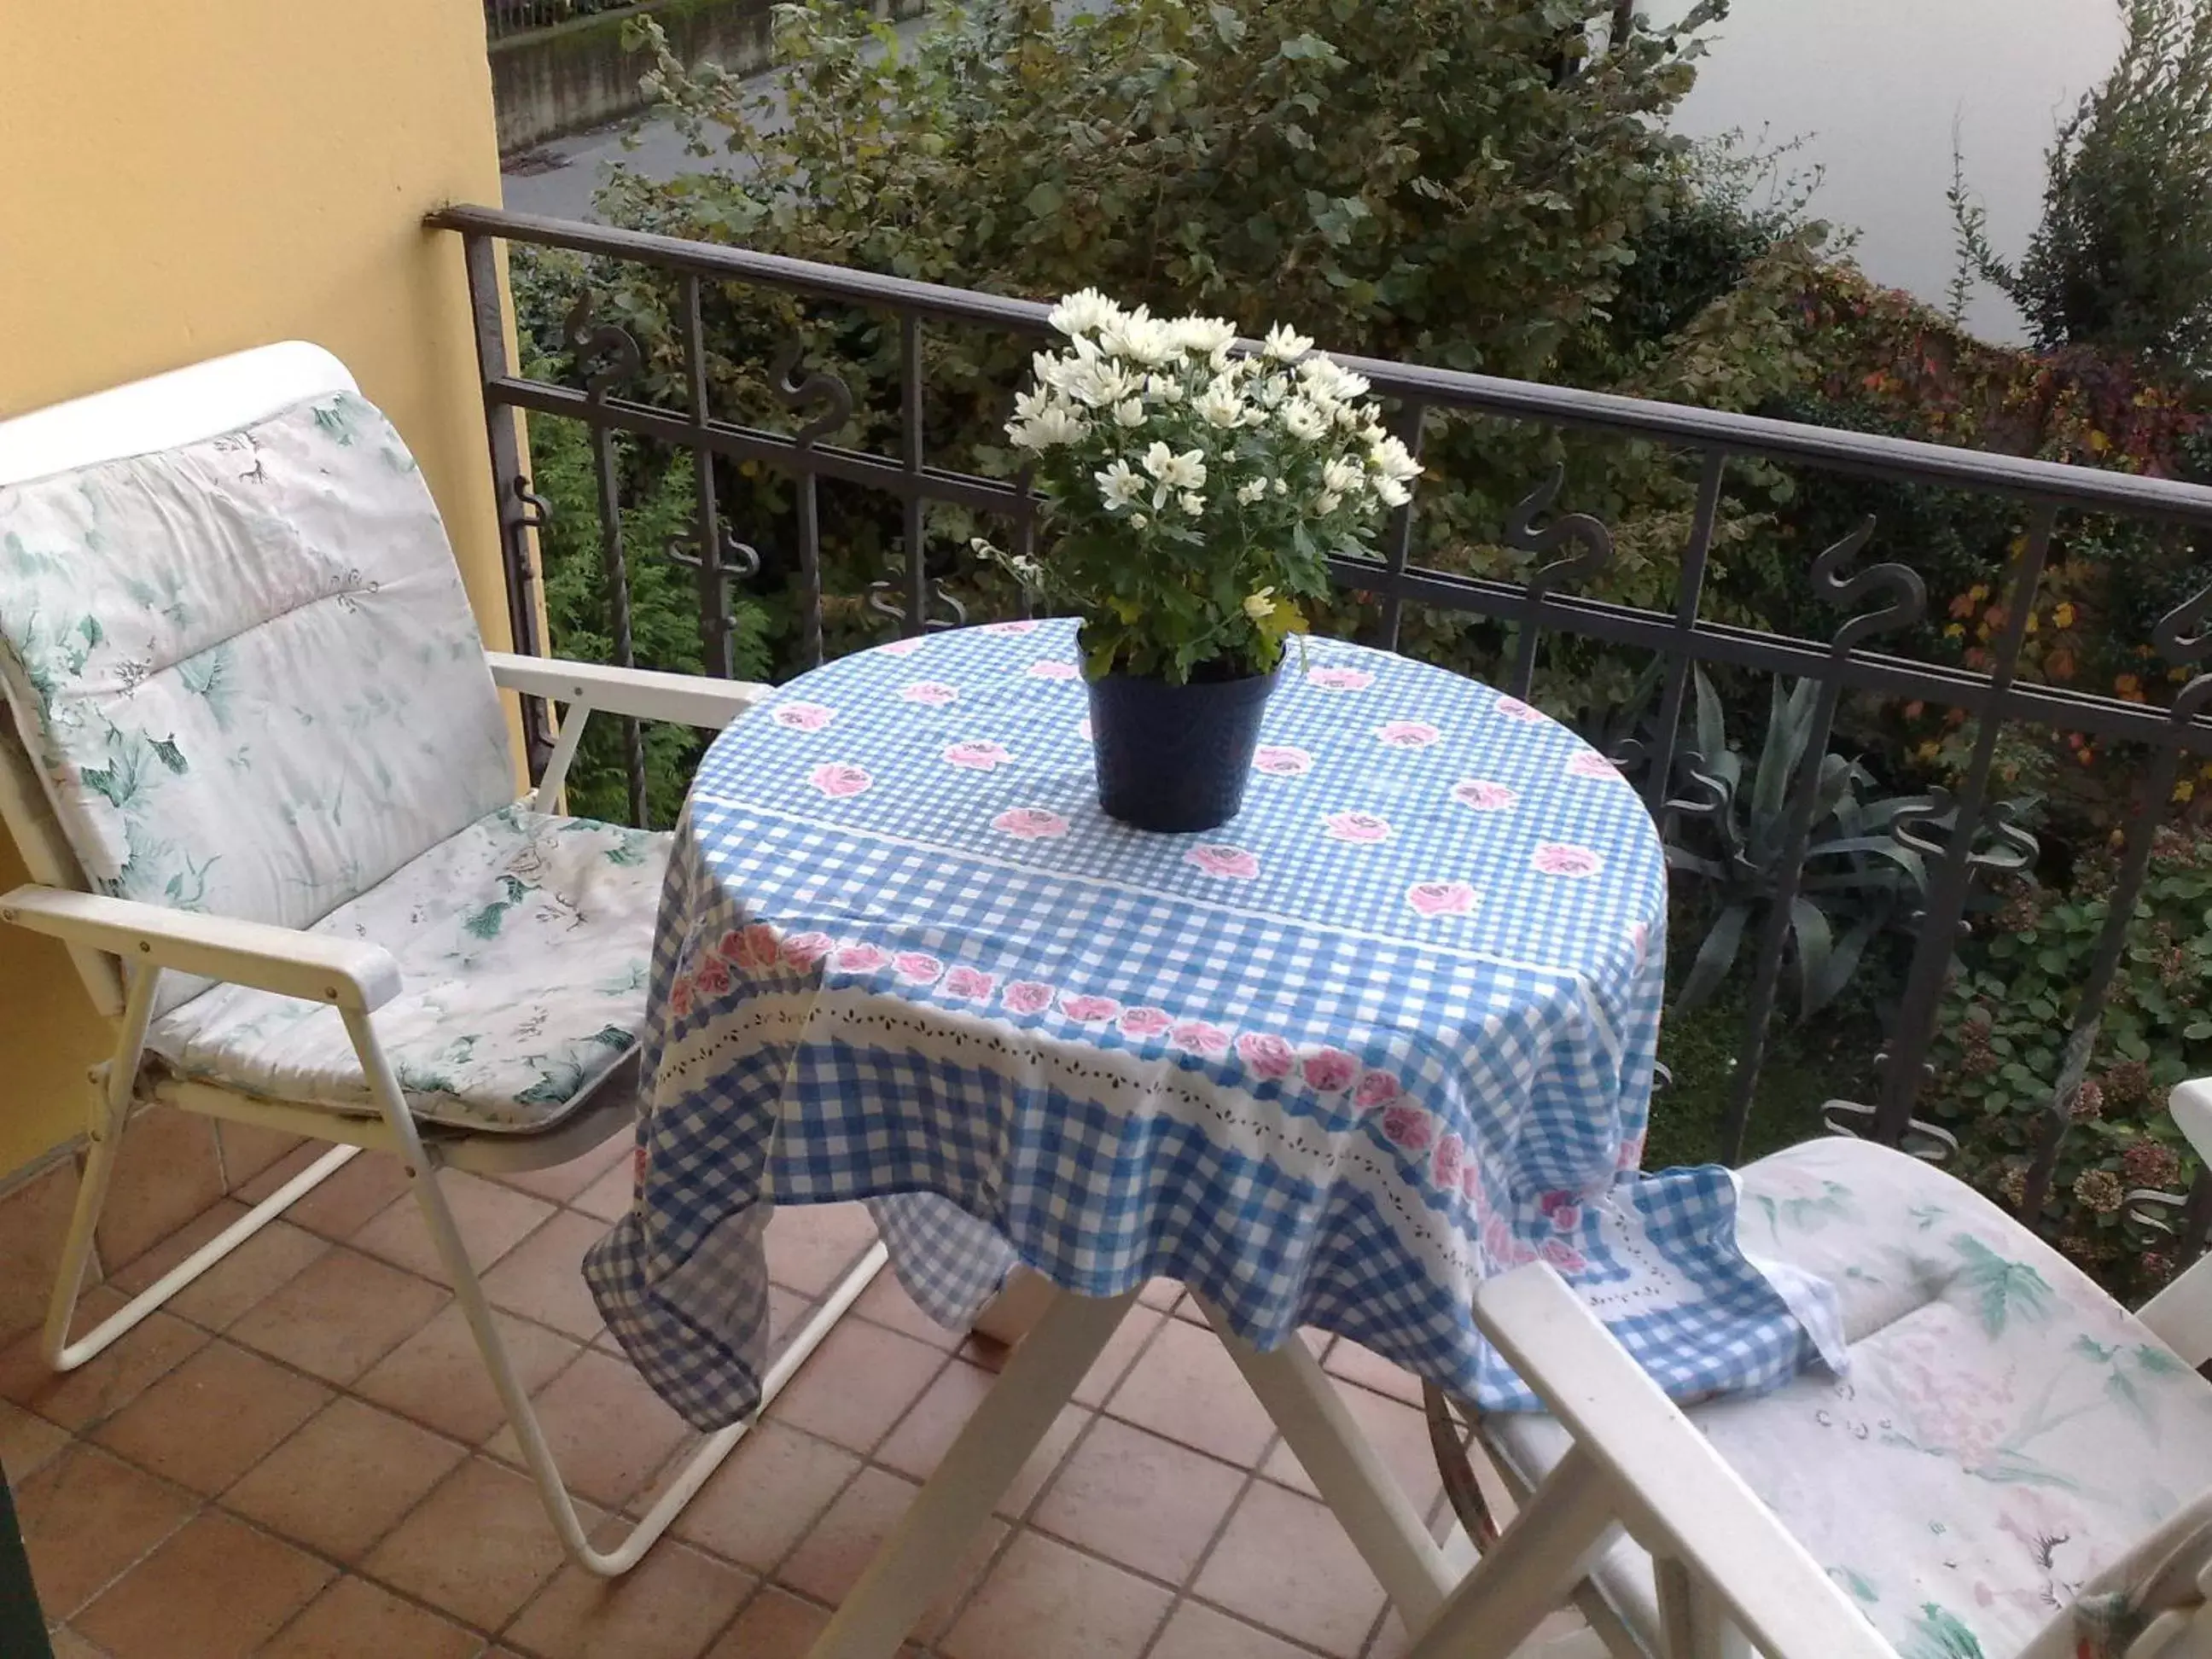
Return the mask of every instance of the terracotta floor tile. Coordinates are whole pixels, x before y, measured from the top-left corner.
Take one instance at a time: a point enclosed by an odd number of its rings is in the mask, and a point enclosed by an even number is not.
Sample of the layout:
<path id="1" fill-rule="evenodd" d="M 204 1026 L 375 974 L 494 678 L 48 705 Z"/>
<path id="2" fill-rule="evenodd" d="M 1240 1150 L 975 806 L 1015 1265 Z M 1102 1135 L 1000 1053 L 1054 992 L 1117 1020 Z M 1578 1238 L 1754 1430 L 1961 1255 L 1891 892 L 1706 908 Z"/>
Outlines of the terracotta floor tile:
<path id="1" fill-rule="evenodd" d="M 471 1260 L 481 1275 L 555 1212 L 555 1206 L 543 1200 L 466 1173 L 447 1171 L 437 1177 Z M 349 1243 L 357 1249 L 450 1289 L 452 1281 L 433 1245 L 417 1199 L 410 1192 L 385 1208 L 351 1237 Z"/>
<path id="2" fill-rule="evenodd" d="M 0 1401 L 0 1467 L 9 1480 L 17 1484 L 70 1443 L 70 1436 L 60 1427 L 35 1414 L 9 1403 Z"/>
<path id="3" fill-rule="evenodd" d="M 632 1134 L 620 1133 L 570 1162 L 537 1170 L 505 1173 L 488 1178 L 556 1204 L 568 1204 L 613 1165 L 629 1164 L 635 1143 Z"/>
<path id="4" fill-rule="evenodd" d="M 385 1153 L 362 1152 L 286 1210 L 287 1221 L 330 1240 L 343 1240 L 408 1189 L 407 1178 L 398 1158 Z M 270 1166 L 238 1189 L 236 1195 L 254 1203 L 331 1149 L 325 1145 L 312 1143 Z"/>
<path id="5" fill-rule="evenodd" d="M 234 1192 L 251 1179 L 306 1143 L 301 1136 L 283 1131 L 234 1121 L 214 1120 L 226 1183 Z M 319 1153 L 322 1144 L 314 1143 Z"/>
<path id="6" fill-rule="evenodd" d="M 399 1418 L 341 1396 L 246 1474 L 222 1496 L 224 1506 L 340 1561 L 354 1562 L 465 1456 L 465 1449 Z"/>
<path id="7" fill-rule="evenodd" d="M 449 1298 L 439 1287 L 356 1252 L 341 1249 L 330 1251 L 239 1320 L 229 1331 L 233 1339 L 334 1383 L 348 1384 L 428 1322 Z"/>
<path id="8" fill-rule="evenodd" d="M 1108 1401 L 1108 1413 L 1233 1463 L 1249 1468 L 1260 1458 L 1273 1432 L 1272 1422 L 1212 1330 L 1175 1321 L 1166 1324 Z"/>
<path id="9" fill-rule="evenodd" d="M 878 1468 L 863 1470 L 775 1575 L 780 1584 L 830 1606 L 837 1605 L 857 1582 L 884 1539 L 904 1514 L 918 1486 Z M 943 1591 L 917 1622 L 912 1635 L 919 1641 L 930 1643 L 959 1607 L 1009 1529 L 995 1520 L 982 1530 L 951 1573 Z"/>
<path id="10" fill-rule="evenodd" d="M 0 1353 L 0 1396 L 78 1433 L 120 1409 L 208 1342 L 207 1334 L 164 1311 L 157 1311 L 78 1369 L 61 1374 L 50 1370 L 40 1351 L 38 1332 L 25 1333 Z M 74 1330 L 79 1337 L 124 1304 L 124 1297 L 103 1285 L 85 1294 L 80 1302 Z"/>
<path id="11" fill-rule="evenodd" d="M 860 1467 L 860 1460 L 851 1453 L 769 1419 L 750 1432 L 674 1523 L 675 1534 L 757 1571 L 766 1571 L 782 1559 L 814 1523 Z"/>
<path id="12" fill-rule="evenodd" d="M 1306 1652 L 1267 1632 L 1196 1602 L 1186 1601 L 1179 1605 L 1147 1659 L 1309 1659 Z"/>
<path id="13" fill-rule="evenodd" d="M 804 1659 L 831 1618 L 831 1612 L 771 1586 L 763 1588 L 710 1651 L 706 1659 Z M 921 1650 L 910 1644 L 899 1650 L 904 1659 L 924 1659 Z"/>
<path id="14" fill-rule="evenodd" d="M 285 1439 L 331 1398 L 330 1391 L 314 1382 L 222 1340 L 214 1340 L 104 1425 L 93 1437 L 103 1446 L 158 1475 L 210 1496 L 225 1489 Z"/>
<path id="15" fill-rule="evenodd" d="M 482 1647 L 482 1638 L 359 1577 L 346 1576 L 337 1580 L 263 1649 L 258 1659 L 475 1659 Z"/>
<path id="16" fill-rule="evenodd" d="M 206 1117 L 158 1104 L 135 1113 L 125 1128 L 95 1234 L 102 1261 L 129 1261 L 226 1196 L 212 1121 Z"/>
<path id="17" fill-rule="evenodd" d="M 946 1358 L 940 1351 L 869 1323 L 842 1322 L 828 1337 L 770 1408 L 769 1416 L 861 1453 L 871 1451 L 917 1400 Z"/>
<path id="18" fill-rule="evenodd" d="M 941 1326 L 915 1304 L 888 1264 L 877 1276 L 854 1304 L 854 1310 L 858 1316 L 903 1334 L 948 1351 L 959 1346 L 968 1334 Z"/>
<path id="19" fill-rule="evenodd" d="M 216 1511 L 204 1511 L 71 1620 L 77 1631 L 120 1659 L 242 1659 L 252 1654 L 319 1591 L 333 1573 L 326 1565 Z"/>
<path id="20" fill-rule="evenodd" d="M 1167 1316 L 1141 1306 L 1131 1309 L 1075 1389 L 1073 1398 L 1076 1404 L 1095 1408 L 1103 1404 Z"/>
<path id="21" fill-rule="evenodd" d="M 586 1342 L 594 1337 L 604 1324 L 582 1277 L 581 1262 L 585 1251 L 604 1237 L 608 1229 L 594 1218 L 564 1211 L 558 1213 L 482 1277 L 488 1297 L 495 1305 L 535 1320 Z"/>
<path id="22" fill-rule="evenodd" d="M 1263 1481 L 1250 1486 L 1193 1587 L 1194 1594 L 1267 1628 L 1347 1659 L 1358 1653 L 1384 1602 L 1383 1593 L 1333 1514 L 1317 1502 Z"/>
<path id="23" fill-rule="evenodd" d="M 611 1224 L 625 1217 L 633 1206 L 635 1194 L 635 1176 L 629 1165 L 623 1164 L 605 1171 L 572 1201 L 572 1207 Z"/>
<path id="24" fill-rule="evenodd" d="M 696 1659 L 738 1610 L 757 1582 L 751 1576 L 684 1547 L 663 1540 L 628 1575 L 610 1582 L 571 1564 L 565 1566 L 504 1634 L 507 1642 L 550 1659 Z"/>
<path id="25" fill-rule="evenodd" d="M 1419 1408 L 1423 1399 L 1419 1378 L 1351 1340 L 1340 1338 L 1324 1361 L 1325 1368 L 1337 1377 Z"/>
<path id="26" fill-rule="evenodd" d="M 505 1423 L 505 1413 L 465 1316 L 458 1305 L 450 1305 L 368 1370 L 353 1387 L 356 1393 L 448 1436 L 475 1445 L 492 1436 Z M 495 1322 L 523 1389 L 531 1394 L 544 1387 L 580 1352 L 578 1343 L 514 1316 L 495 1313 Z"/>
<path id="27" fill-rule="evenodd" d="M 1065 1462 L 1034 1511 L 1030 1524 L 1121 1564 L 1178 1584 L 1192 1572 L 1245 1483 L 1246 1473 L 1139 1429 L 1103 1419 Z"/>
<path id="28" fill-rule="evenodd" d="M 875 1462 L 918 1480 L 926 1480 L 934 1470 L 968 1420 L 999 1381 L 997 1374 L 957 1358 L 940 1370 L 875 1454 Z"/>
<path id="29" fill-rule="evenodd" d="M 1060 1468 L 1069 1452 L 1095 1420 L 1093 1413 L 1072 1405 L 1063 1408 L 1037 1448 L 1000 1497 L 994 1511 L 1007 1519 L 1018 1519 L 1030 1510 L 1040 1493 Z"/>
<path id="30" fill-rule="evenodd" d="M 775 1209 L 766 1228 L 765 1244 L 769 1274 L 774 1282 L 810 1297 L 826 1294 L 847 1269 L 877 1237 L 874 1224 L 862 1203 L 788 1205 Z"/>
<path id="31" fill-rule="evenodd" d="M 321 1239 L 279 1218 L 267 1224 L 197 1279 L 177 1292 L 164 1310 L 211 1329 L 221 1329 L 297 1273 L 329 1248 Z M 246 1206 L 228 1198 L 112 1275 L 112 1285 L 136 1295 L 246 1211 Z"/>
<path id="32" fill-rule="evenodd" d="M 1361 1431 L 1391 1470 L 1418 1513 L 1426 1514 L 1443 1490 L 1424 1418 L 1419 1410 L 1358 1387 L 1340 1387 L 1338 1392 Z M 1310 1496 L 1318 1496 L 1317 1489 L 1287 1445 L 1279 1440 L 1262 1465 L 1263 1475 Z"/>
<path id="33" fill-rule="evenodd" d="M 1133 1659 L 1142 1651 L 1171 1602 L 1170 1593 L 1109 1565 L 1026 1531 L 1016 1538 L 939 1645 L 949 1659 Z"/>
<path id="34" fill-rule="evenodd" d="M 560 1565 L 564 1555 L 532 1483 L 519 1474 L 481 1457 L 464 1463 L 372 1552 L 362 1569 L 368 1575 L 480 1629 L 502 1627 Z M 598 1512 L 579 1504 L 580 1517 L 587 1528 L 599 1522 Z"/>
<path id="35" fill-rule="evenodd" d="M 690 1432 L 682 1419 L 657 1396 L 629 1364 L 589 1351 L 551 1382 L 533 1401 L 541 1429 L 572 1492 L 609 1509 L 619 1506 L 649 1480 Z M 510 1464 L 521 1465 L 519 1442 L 512 1427 L 503 1427 L 485 1448 Z"/>
<path id="36" fill-rule="evenodd" d="M 301 1172 L 330 1148 L 327 1143 L 304 1141 L 254 1176 L 236 1185 L 231 1195 L 249 1203 L 258 1202 Z M 356 1162 L 368 1154 L 357 1154 Z"/>
<path id="37" fill-rule="evenodd" d="M 20 1518 L 37 1589 L 46 1616 L 58 1620 L 72 1614 L 106 1583 L 184 1523 L 198 1503 L 192 1496 L 88 1446 L 77 1444 L 15 1485 Z"/>
<path id="38" fill-rule="evenodd" d="M 106 1282 L 133 1297 L 166 1272 L 246 1212 L 249 1206 L 234 1198 L 222 1197 L 133 1258 L 127 1259 L 111 1269 Z"/>
<path id="39" fill-rule="evenodd" d="M 44 1319 L 54 1274 L 63 1249 L 76 1192 L 76 1170 L 74 1159 L 64 1157 L 0 1199 L 0 1344 L 38 1326 Z M 97 1280 L 99 1271 L 95 1265 L 88 1273 L 88 1284 Z"/>

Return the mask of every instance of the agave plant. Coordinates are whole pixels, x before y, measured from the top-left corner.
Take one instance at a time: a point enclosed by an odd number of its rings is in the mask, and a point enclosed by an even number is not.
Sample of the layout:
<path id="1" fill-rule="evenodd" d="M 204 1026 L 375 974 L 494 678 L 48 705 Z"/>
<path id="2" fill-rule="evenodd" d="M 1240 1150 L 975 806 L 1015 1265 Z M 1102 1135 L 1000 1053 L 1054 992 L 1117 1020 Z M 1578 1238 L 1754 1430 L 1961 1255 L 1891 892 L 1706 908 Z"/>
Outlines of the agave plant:
<path id="1" fill-rule="evenodd" d="M 1819 767 L 1812 821 L 1800 878 L 1789 901 L 1785 962 L 1796 975 L 1801 1018 L 1808 1018 L 1830 1003 L 1851 980 L 1869 944 L 1885 927 L 1910 915 L 1924 896 L 1929 873 L 1923 851 L 1893 833 L 1915 823 L 1938 821 L 1942 805 L 1929 796 L 1880 795 L 1873 775 L 1856 761 L 1832 752 L 1813 753 L 1819 691 L 1817 682 L 1774 680 L 1765 735 L 1755 763 L 1729 744 L 1721 701 L 1702 668 L 1695 675 L 1695 750 L 1681 759 L 1696 793 L 1669 802 L 1668 867 L 1708 884 L 1718 910 L 1681 986 L 1677 1006 L 1692 1008 L 1714 994 L 1782 894 L 1787 868 L 1790 803 L 1808 764 Z"/>

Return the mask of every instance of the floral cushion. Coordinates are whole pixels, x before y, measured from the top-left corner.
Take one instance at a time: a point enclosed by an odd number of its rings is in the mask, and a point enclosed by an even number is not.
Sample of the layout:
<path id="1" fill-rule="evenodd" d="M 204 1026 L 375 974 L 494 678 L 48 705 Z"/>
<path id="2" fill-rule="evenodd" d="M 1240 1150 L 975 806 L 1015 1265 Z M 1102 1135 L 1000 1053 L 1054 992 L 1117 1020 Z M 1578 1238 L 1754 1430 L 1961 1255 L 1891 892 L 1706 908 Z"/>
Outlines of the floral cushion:
<path id="1" fill-rule="evenodd" d="M 477 1131 L 528 1132 L 551 1127 L 634 1048 L 641 1026 L 655 910 L 669 848 L 667 836 L 512 806 L 489 814 L 314 924 L 310 932 L 380 944 L 397 959 L 402 993 L 373 1014 L 374 1026 L 418 1119 Z M 374 1110 L 339 1014 L 329 1006 L 229 985 L 210 989 L 155 1022 L 149 1049 L 171 1073 L 265 1097 L 359 1114 Z"/>
<path id="2" fill-rule="evenodd" d="M 301 403 L 233 434 L 0 488 L 0 688 L 87 878 L 106 893 L 218 915 L 302 927 L 353 899 L 515 794 L 506 724 L 438 512 L 406 448 L 383 415 L 356 396 L 336 393 Z M 199 987 L 179 976 L 164 1000 L 173 1006 Z"/>
<path id="3" fill-rule="evenodd" d="M 2011 1659 L 2094 1576 L 2212 1485 L 2212 1388 L 2075 1267 L 1981 1197 L 1923 1162 L 1869 1143 L 1838 1138 L 1807 1142 L 1741 1170 L 1743 1247 L 1826 1278 L 1838 1287 L 1850 1357 L 1847 1376 L 1808 1372 L 1773 1394 L 1695 1407 L 1692 1419 L 1906 1659 Z M 1565 1433 L 1548 1418 L 1491 1418 L 1491 1438 L 1525 1476 L 1541 1476 L 1565 1449 Z M 1654 1601 L 1649 1559 L 1624 1540 L 1606 1557 L 1598 1577 L 1633 1626 L 1651 1629 Z"/>
<path id="4" fill-rule="evenodd" d="M 2122 1559 L 2082 1586 L 2073 1605 L 2058 1612 L 2020 1659 L 2212 1659 L 2212 1497 L 2190 1505 L 2130 1550 Z"/>

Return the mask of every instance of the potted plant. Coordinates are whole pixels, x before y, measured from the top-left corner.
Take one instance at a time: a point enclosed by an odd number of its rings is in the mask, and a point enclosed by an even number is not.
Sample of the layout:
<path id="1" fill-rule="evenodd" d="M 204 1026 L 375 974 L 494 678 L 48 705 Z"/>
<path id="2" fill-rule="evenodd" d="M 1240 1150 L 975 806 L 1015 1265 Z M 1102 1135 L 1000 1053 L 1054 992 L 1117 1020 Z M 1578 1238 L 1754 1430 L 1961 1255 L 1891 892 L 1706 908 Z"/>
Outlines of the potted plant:
<path id="1" fill-rule="evenodd" d="M 1109 815 L 1140 828 L 1172 832 L 1212 829 L 1238 811 L 1263 710 L 1290 636 L 1306 629 L 1300 603 L 1325 593 L 1331 555 L 1372 555 L 1370 537 L 1385 510 L 1404 504 L 1420 465 L 1381 424 L 1365 380 L 1312 349 L 1312 341 L 1278 325 L 1255 352 L 1239 352 L 1231 325 L 1209 317 L 1158 319 L 1087 289 L 1063 299 L 1050 316 L 1068 346 L 1035 357 L 1033 385 L 1018 396 L 1008 436 L 1033 459 L 1033 479 L 1043 500 L 1045 557 L 1017 558 L 975 544 L 1051 605 L 1074 611 L 1090 696 L 1101 805 Z"/>

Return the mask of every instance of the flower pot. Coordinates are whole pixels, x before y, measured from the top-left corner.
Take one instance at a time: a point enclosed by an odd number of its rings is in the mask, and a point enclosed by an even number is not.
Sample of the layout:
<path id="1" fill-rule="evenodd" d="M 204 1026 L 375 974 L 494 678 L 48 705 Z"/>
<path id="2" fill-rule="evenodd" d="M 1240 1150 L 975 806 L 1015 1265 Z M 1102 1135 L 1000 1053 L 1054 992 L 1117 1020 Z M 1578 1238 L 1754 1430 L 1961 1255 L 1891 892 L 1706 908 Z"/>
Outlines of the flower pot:
<path id="1" fill-rule="evenodd" d="M 1240 809 L 1267 701 L 1277 684 L 1279 673 L 1176 684 L 1149 678 L 1115 673 L 1088 683 L 1100 804 L 1108 815 L 1139 829 L 1165 832 L 1201 831 L 1225 822 Z"/>

